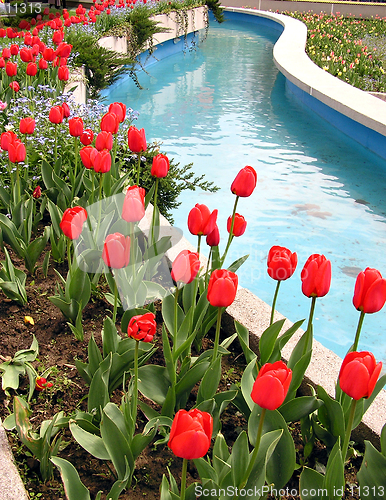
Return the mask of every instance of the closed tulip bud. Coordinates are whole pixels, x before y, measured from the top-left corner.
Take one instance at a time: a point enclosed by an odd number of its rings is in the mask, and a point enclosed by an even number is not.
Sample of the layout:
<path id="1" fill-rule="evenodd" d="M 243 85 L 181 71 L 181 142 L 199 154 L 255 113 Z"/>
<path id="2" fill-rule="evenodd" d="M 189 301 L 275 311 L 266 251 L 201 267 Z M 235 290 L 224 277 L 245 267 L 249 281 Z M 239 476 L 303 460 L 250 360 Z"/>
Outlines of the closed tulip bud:
<path id="1" fill-rule="evenodd" d="M 225 269 L 218 269 L 213 271 L 210 277 L 207 292 L 207 298 L 211 305 L 217 307 L 227 307 L 231 305 L 236 297 L 238 282 L 238 276 L 234 273 Z"/>
<path id="2" fill-rule="evenodd" d="M 146 151 L 147 147 L 146 139 L 145 135 L 145 131 L 143 128 L 139 130 L 134 126 L 130 126 L 128 132 L 128 144 L 129 148 L 132 152 L 137 153 L 144 151 Z"/>
<path id="3" fill-rule="evenodd" d="M 267 271 L 270 277 L 275 280 L 280 281 L 286 280 L 292 276 L 296 268 L 297 264 L 297 256 L 296 252 L 292 253 L 288 248 L 277 246 L 273 246 L 270 250 L 268 255 L 267 264 L 268 268 Z"/>
<path id="4" fill-rule="evenodd" d="M 94 168 L 94 161 L 95 157 L 98 153 L 98 152 L 95 147 L 89 146 L 87 146 L 80 149 L 80 155 L 82 162 L 85 167 L 85 168 L 90 169 Z"/>
<path id="5" fill-rule="evenodd" d="M 55 45 L 59 45 L 63 40 L 63 36 L 64 36 L 63 32 L 59 30 L 58 30 L 56 31 L 55 31 L 52 37 L 52 40 Z"/>
<path id="6" fill-rule="evenodd" d="M 115 114 L 119 123 L 121 123 L 125 120 L 126 116 L 126 105 L 123 105 L 125 104 L 118 102 L 114 102 L 116 103 L 111 103 L 109 106 L 109 112 Z"/>
<path id="7" fill-rule="evenodd" d="M 6 35 L 6 30 L 3 28 L 1 28 L 0 31 L 0 38 L 4 38 Z"/>
<path id="8" fill-rule="evenodd" d="M 20 86 L 18 82 L 16 81 L 12 81 L 9 85 L 9 86 L 14 92 L 18 92 L 20 90 Z"/>
<path id="9" fill-rule="evenodd" d="M 28 117 L 20 120 L 19 129 L 21 134 L 28 134 L 30 135 L 34 133 L 35 125 L 35 121 L 32 117 Z"/>
<path id="10" fill-rule="evenodd" d="M 75 137 L 79 137 L 82 135 L 84 128 L 83 122 L 82 118 L 78 117 L 74 117 L 74 118 L 69 119 L 68 123 L 69 125 L 69 132 L 71 136 Z"/>
<path id="11" fill-rule="evenodd" d="M 182 250 L 177 256 L 174 261 L 172 265 L 171 276 L 174 281 L 187 284 L 192 282 L 198 273 L 200 268 L 200 264 L 199 257 L 198 253 L 187 250 Z"/>
<path id="12" fill-rule="evenodd" d="M 215 227 L 206 237 L 206 243 L 211 247 L 218 246 L 220 242 L 220 235 L 219 230 L 217 225 L 217 223 Z"/>
<path id="13" fill-rule="evenodd" d="M 45 47 L 42 54 L 44 59 L 47 61 L 51 62 L 55 59 L 56 55 L 56 52 L 51 48 Z"/>
<path id="14" fill-rule="evenodd" d="M 58 70 L 58 79 L 61 81 L 68 81 L 69 79 L 69 68 L 66 66 L 60 66 Z"/>
<path id="15" fill-rule="evenodd" d="M 283 404 L 288 392 L 292 377 L 292 371 L 281 361 L 276 361 L 274 364 L 268 363 L 262 366 L 254 383 L 251 394 L 251 397 L 254 402 L 262 408 L 270 410 L 275 410 Z"/>
<path id="16" fill-rule="evenodd" d="M 101 131 L 97 136 L 95 144 L 95 148 L 99 151 L 101 151 L 104 149 L 111 151 L 113 146 L 113 136 L 111 132 L 103 131 Z"/>
<path id="17" fill-rule="evenodd" d="M 76 207 L 66 209 L 63 214 L 61 222 L 60 227 L 64 234 L 66 236 L 72 240 L 78 239 L 82 231 L 84 222 L 87 220 L 87 212 L 84 208 L 79 206 L 74 206 Z"/>
<path id="18" fill-rule="evenodd" d="M 147 342 L 151 342 L 156 332 L 156 327 L 155 316 L 151 311 L 142 315 L 135 316 L 130 319 L 127 332 L 129 337 L 139 341 Z"/>
<path id="19" fill-rule="evenodd" d="M 34 189 L 32 196 L 35 199 L 39 199 L 41 196 L 41 188 L 42 187 L 38 186 Z"/>
<path id="20" fill-rule="evenodd" d="M 167 176 L 170 167 L 169 160 L 166 155 L 160 153 L 160 154 L 157 155 L 153 157 L 151 172 L 151 175 L 158 178 L 162 178 Z"/>
<path id="21" fill-rule="evenodd" d="M 10 49 L 6 47 L 7 48 L 3 48 L 2 53 L 2 57 L 5 59 L 9 59 L 11 57 L 11 53 Z"/>
<path id="22" fill-rule="evenodd" d="M 59 56 L 63 58 L 68 58 L 70 54 L 72 49 L 72 45 L 64 42 L 63 42 L 61 43 L 60 43 L 56 51 L 57 56 Z"/>
<path id="23" fill-rule="evenodd" d="M 19 52 L 19 46 L 16 44 L 12 44 L 14 45 L 11 45 L 10 49 L 11 55 L 16 56 Z"/>
<path id="24" fill-rule="evenodd" d="M 118 132 L 119 126 L 119 122 L 115 113 L 108 112 L 102 117 L 100 125 L 101 131 L 112 132 L 110 133 L 115 134 Z"/>
<path id="25" fill-rule="evenodd" d="M 33 61 L 33 57 L 32 50 L 27 48 L 22 48 L 20 51 L 20 59 L 24 62 L 26 63 L 31 62 Z"/>
<path id="26" fill-rule="evenodd" d="M 308 258 L 301 273 L 302 289 L 303 294 L 309 297 L 322 297 L 326 295 L 330 289 L 331 279 L 331 263 L 324 255 L 314 254 Z"/>
<path id="27" fill-rule="evenodd" d="M 5 61 L 3 57 L 0 57 L 0 68 L 5 68 Z"/>
<path id="28" fill-rule="evenodd" d="M 257 175 L 255 170 L 251 166 L 247 166 L 240 170 L 233 182 L 231 188 L 232 193 L 238 196 L 243 197 L 249 197 L 255 189 L 257 182 Z"/>
<path id="29" fill-rule="evenodd" d="M 144 217 L 145 213 L 145 191 L 143 188 L 136 186 L 130 186 L 127 190 L 124 201 L 123 205 L 122 214 L 122 218 L 128 222 L 138 222 Z"/>
<path id="30" fill-rule="evenodd" d="M 85 146 L 86 146 L 90 145 L 93 141 L 94 135 L 92 130 L 90 129 L 85 129 L 83 133 L 81 134 L 80 138 L 80 142 Z"/>
<path id="31" fill-rule="evenodd" d="M 94 168 L 95 172 L 100 173 L 107 173 L 111 168 L 111 156 L 109 151 L 107 150 L 101 150 L 103 151 L 98 151 L 94 158 Z"/>
<path id="32" fill-rule="evenodd" d="M 359 352 L 349 352 L 344 359 L 339 374 L 339 382 L 341 390 L 356 401 L 362 398 L 369 398 L 373 392 L 382 368 L 382 361 L 377 364 L 373 354 L 367 351 Z"/>
<path id="33" fill-rule="evenodd" d="M 8 150 L 9 160 L 13 163 L 17 163 L 22 162 L 25 160 L 26 156 L 26 150 L 25 145 L 21 142 L 17 140 L 10 144 L 9 143 Z"/>
<path id="34" fill-rule="evenodd" d="M 202 204 L 196 204 L 194 208 L 189 212 L 188 219 L 188 228 L 191 234 L 200 236 L 207 235 L 212 232 L 216 224 L 218 212 L 217 208 L 211 213 L 209 209 L 206 205 Z"/>
<path id="35" fill-rule="evenodd" d="M 0 146 L 2 150 L 8 151 L 9 145 L 14 143 L 14 142 L 18 140 L 17 136 L 14 132 L 10 131 L 6 131 L 8 132 L 3 132 L 0 137 Z"/>
<path id="36" fill-rule="evenodd" d="M 36 64 L 32 62 L 29 62 L 26 69 L 26 74 L 29 76 L 35 76 L 37 73 L 38 69 Z"/>
<path id="37" fill-rule="evenodd" d="M 39 61 L 38 65 L 40 70 L 46 70 L 48 68 L 48 64 L 47 61 L 43 58 L 42 57 Z"/>
<path id="38" fill-rule="evenodd" d="M 55 106 L 50 109 L 49 118 L 50 123 L 59 124 L 63 122 L 64 115 L 64 111 L 62 106 Z"/>
<path id="39" fill-rule="evenodd" d="M 17 63 L 14 63 L 10 61 L 8 61 L 5 67 L 7 76 L 11 77 L 16 76 L 17 72 Z"/>
<path id="40" fill-rule="evenodd" d="M 116 232 L 118 233 L 111 234 L 107 236 L 104 245 L 102 254 L 102 258 L 105 264 L 109 267 L 115 269 L 119 269 L 128 266 L 130 259 L 130 237 L 128 236 L 126 237 L 120 233 Z"/>
<path id="41" fill-rule="evenodd" d="M 65 102 L 64 101 L 62 105 L 61 105 L 63 112 L 63 114 L 64 118 L 68 118 L 70 116 L 71 112 L 71 111 L 67 103 Z"/>
<path id="42" fill-rule="evenodd" d="M 238 237 L 244 234 L 244 233 L 246 229 L 247 223 L 242 215 L 235 213 L 234 223 L 232 231 L 233 236 Z M 231 229 L 232 217 L 232 216 L 230 216 L 227 221 L 227 230 L 229 233 Z"/>
<path id="43" fill-rule="evenodd" d="M 359 273 L 356 281 L 353 300 L 353 303 L 357 310 L 367 313 L 374 313 L 380 311 L 383 307 L 386 301 L 386 281 L 378 270 L 370 268 L 366 268 L 364 272 Z"/>
<path id="44" fill-rule="evenodd" d="M 208 413 L 195 408 L 189 411 L 183 410 L 179 410 L 175 416 L 171 428 L 168 446 L 176 456 L 187 460 L 200 458 L 206 455 L 210 447 L 213 428 L 213 417 Z"/>

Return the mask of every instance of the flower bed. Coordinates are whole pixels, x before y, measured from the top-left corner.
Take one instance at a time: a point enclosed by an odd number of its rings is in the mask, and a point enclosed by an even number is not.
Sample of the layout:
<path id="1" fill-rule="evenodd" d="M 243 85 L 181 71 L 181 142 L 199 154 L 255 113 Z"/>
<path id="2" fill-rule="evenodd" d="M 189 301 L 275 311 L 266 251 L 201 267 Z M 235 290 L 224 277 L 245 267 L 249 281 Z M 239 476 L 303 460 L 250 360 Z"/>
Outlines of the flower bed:
<path id="1" fill-rule="evenodd" d="M 267 272 L 277 284 L 269 325 L 260 338 L 256 352 L 250 348 L 248 328 L 235 321 L 233 334 L 221 329 L 223 312 L 234 303 L 238 286 L 237 271 L 248 256 L 229 264 L 226 259 L 232 240 L 247 231 L 247 220 L 238 212 L 245 198 L 254 195 L 258 175 L 252 166 L 242 167 L 226 194 L 235 203 L 227 224 L 228 240 L 224 249 L 219 249 L 218 211 L 198 204 L 189 212 L 188 230 L 197 237 L 197 248 L 169 256 L 179 232 L 160 223 L 161 216 L 176 205 L 176 197 L 188 184 L 210 190 L 215 187 L 176 164 L 154 144 L 148 144 L 145 131 L 132 125 L 137 114 L 121 103 L 112 103 L 108 109 L 97 103 L 77 106 L 62 92 L 73 47 L 66 42 L 61 16 L 50 16 L 37 32 L 20 35 L 13 30 L 1 34 L 24 39 L 25 48 L 13 43 L 3 54 L 2 88 L 4 99 L 1 166 L 0 213 L 2 260 L 0 287 L 7 298 L 0 305 L 7 331 L 2 338 L 2 417 L 5 428 L 13 432 L 14 447 L 25 445 L 17 453 L 44 484 L 32 487 L 31 473 L 26 474 L 28 489 L 49 499 L 63 498 L 60 476 L 67 499 L 159 497 L 163 499 L 228 498 L 283 496 L 290 498 L 358 498 L 359 487 L 381 494 L 384 483 L 385 426 L 381 436 L 381 452 L 367 442 L 363 462 L 350 443 L 351 434 L 386 381 L 372 352 L 358 352 L 361 326 L 366 314 L 376 313 L 386 302 L 386 281 L 377 270 L 367 269 L 358 275 L 353 304 L 360 313 L 353 346 L 342 364 L 334 397 L 321 386 L 305 397 L 298 393 L 313 352 L 313 318 L 318 299 L 330 292 L 331 263 L 324 255 L 311 255 L 302 270 L 302 293 L 310 298 L 310 318 L 287 363 L 282 362 L 282 351 L 305 320 L 284 329 L 284 320 L 273 321 L 280 284 L 291 277 L 297 265 L 297 253 L 276 245 L 268 251 Z M 86 22 L 84 8 L 78 8 L 74 20 L 65 13 L 64 20 L 76 25 Z M 96 4 L 89 19 L 110 6 Z M 15 79 L 26 65 L 25 86 Z M 354 466 L 361 467 L 356 477 L 351 473 Z M 205 265 L 199 257 L 208 254 Z"/>

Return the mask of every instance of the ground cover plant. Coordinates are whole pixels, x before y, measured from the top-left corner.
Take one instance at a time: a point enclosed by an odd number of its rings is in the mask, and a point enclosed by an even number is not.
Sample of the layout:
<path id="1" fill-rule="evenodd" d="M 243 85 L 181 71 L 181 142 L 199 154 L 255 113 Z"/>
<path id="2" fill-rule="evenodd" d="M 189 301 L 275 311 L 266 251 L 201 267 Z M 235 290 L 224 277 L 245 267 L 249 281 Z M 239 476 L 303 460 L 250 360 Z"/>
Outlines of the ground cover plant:
<path id="1" fill-rule="evenodd" d="M 332 15 L 323 13 L 319 14 L 311 12 L 285 12 L 285 14 L 300 20 L 307 25 L 307 40 L 306 51 L 311 60 L 324 70 L 352 85 L 365 91 L 386 92 L 386 79 L 385 75 L 386 67 L 386 26 L 385 19 L 376 16 L 370 19 L 347 17 L 338 14 Z"/>
<path id="2" fill-rule="evenodd" d="M 197 203 L 188 214 L 187 227 L 197 238 L 197 251 L 183 250 L 169 262 L 165 255 L 179 237 L 178 230 L 160 224 L 160 213 L 168 214 L 182 190 L 198 186 L 210 191 L 215 186 L 168 158 L 158 145 L 149 143 L 144 129 L 136 128 L 137 113 L 118 101 L 107 106 L 90 100 L 85 106 L 76 105 L 62 89 L 68 80 L 73 48 L 66 38 L 65 23 L 89 27 L 83 7 L 73 16 L 47 12 L 35 22 L 24 20 L 20 32 L 10 28 L 0 32 L 3 43 L 0 179 L 1 311 L 1 417 L 12 437 L 16 453 L 24 466 L 32 468 L 39 487 L 24 468 L 23 473 L 33 496 L 53 499 L 130 498 L 193 499 L 197 497 L 223 499 L 280 497 L 310 499 L 358 498 L 362 490 L 370 498 L 383 498 L 385 485 L 386 425 L 382 432 L 380 449 L 366 441 L 363 460 L 351 442 L 351 433 L 385 383 L 386 376 L 380 377 L 382 366 L 369 351 L 360 351 L 360 334 L 365 315 L 379 312 L 386 300 L 386 281 L 377 270 L 368 268 L 358 275 L 352 301 L 360 316 L 352 347 L 343 361 L 333 397 L 320 386 L 306 396 L 297 394 L 312 355 L 314 314 L 318 299 L 330 292 L 331 262 L 323 255 L 311 255 L 303 266 L 301 290 L 310 300 L 310 316 L 282 332 L 284 322 L 273 319 L 259 341 L 258 355 L 249 348 L 249 331 L 236 321 L 232 332 L 220 330 L 225 309 L 235 301 L 238 285 L 237 269 L 248 262 L 245 255 L 229 265 L 226 259 L 233 240 L 247 231 L 247 219 L 241 214 L 243 199 L 254 195 L 258 176 L 253 166 L 242 166 L 225 196 L 234 203 L 225 228 L 217 227 L 218 210 Z M 267 251 L 267 272 L 276 283 L 273 310 L 280 301 L 279 289 L 297 267 L 297 253 L 276 245 Z M 281 359 L 281 350 L 302 325 L 306 328 L 286 365 Z M 113 5 L 95 3 L 92 16 L 108 10 Z M 228 233 L 225 248 L 220 248 L 220 230 Z"/>

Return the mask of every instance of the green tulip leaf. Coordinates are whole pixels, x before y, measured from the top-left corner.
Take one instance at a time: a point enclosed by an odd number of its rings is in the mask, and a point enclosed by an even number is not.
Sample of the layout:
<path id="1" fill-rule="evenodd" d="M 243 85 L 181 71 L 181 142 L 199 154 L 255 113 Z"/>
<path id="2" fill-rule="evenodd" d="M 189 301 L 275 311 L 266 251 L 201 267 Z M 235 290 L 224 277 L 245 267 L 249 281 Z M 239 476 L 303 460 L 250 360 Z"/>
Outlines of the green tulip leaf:
<path id="1" fill-rule="evenodd" d="M 322 493 L 325 492 L 323 485 L 324 481 L 324 476 L 318 472 L 314 470 L 305 466 L 300 476 L 300 496 L 301 500 L 326 500 L 326 496 Z"/>
<path id="2" fill-rule="evenodd" d="M 110 460 L 110 456 L 103 442 L 102 438 L 85 430 L 76 423 L 70 420 L 69 427 L 73 437 L 81 447 L 85 449 L 89 453 L 93 456 L 101 460 Z"/>
<path id="3" fill-rule="evenodd" d="M 320 421 L 327 430 L 336 438 L 340 437 L 342 443 L 345 437 L 345 424 L 343 412 L 341 405 L 334 399 L 329 396 L 323 387 L 319 386 L 317 387 L 318 396 L 325 404 L 319 408 L 318 413 L 318 417 Z"/>
<path id="4" fill-rule="evenodd" d="M 169 380 L 166 368 L 158 365 L 146 365 L 139 368 L 138 373 L 139 380 L 138 381 L 138 389 L 144 396 L 158 404 L 163 405 L 170 386 L 170 380 Z"/>
<path id="5" fill-rule="evenodd" d="M 115 325 L 110 317 L 106 317 L 103 324 L 102 336 L 103 350 L 103 356 L 105 357 L 110 353 L 117 353 L 118 343 L 120 342 L 121 338 L 117 331 Z"/>
<path id="6" fill-rule="evenodd" d="M 298 397 L 283 404 L 278 410 L 282 415 L 286 422 L 296 422 L 312 413 L 317 410 L 320 406 L 324 404 L 322 400 L 318 399 L 314 396 L 301 396 L 303 397 Z"/>
<path id="7" fill-rule="evenodd" d="M 384 498 L 386 481 L 386 457 L 375 448 L 371 442 L 365 440 L 365 453 L 360 470 L 357 474 L 357 477 L 362 491 L 368 491 L 369 495 L 365 497 L 369 500 L 379 500 L 380 498 Z"/>
<path id="8" fill-rule="evenodd" d="M 242 431 L 239 435 L 237 439 L 232 448 L 232 452 L 230 457 L 231 471 L 233 484 L 236 486 L 240 486 L 243 480 L 249 464 L 249 452 L 248 437 L 245 431 Z"/>
<path id="9" fill-rule="evenodd" d="M 242 376 L 241 383 L 241 391 L 245 401 L 251 411 L 252 411 L 255 406 L 255 404 L 251 398 L 251 394 L 254 383 L 257 376 L 257 370 L 256 363 L 253 359 L 247 366 Z"/>
<path id="10" fill-rule="evenodd" d="M 268 362 L 271 356 L 275 346 L 276 341 L 286 319 L 281 320 L 277 321 L 271 325 L 263 332 L 259 341 L 260 362 L 261 366 Z"/>
<path id="11" fill-rule="evenodd" d="M 215 394 L 218 388 L 219 383 L 221 378 L 221 356 L 219 356 L 210 366 L 203 377 L 200 385 L 197 397 L 197 405 L 203 401 L 211 399 Z"/>
<path id="12" fill-rule="evenodd" d="M 221 483 L 226 474 L 231 471 L 231 466 L 228 462 L 230 455 L 224 436 L 219 432 L 215 440 L 212 457 L 214 470 L 215 470 L 218 478 L 218 482 Z"/>
<path id="13" fill-rule="evenodd" d="M 330 454 L 327 464 L 326 468 L 326 472 L 324 480 L 324 487 L 327 491 L 329 500 L 339 500 L 343 497 L 345 483 L 344 472 L 344 460 L 342 459 L 340 439 L 338 439 L 335 444 Z"/>
<path id="14" fill-rule="evenodd" d="M 202 458 L 197 458 L 199 459 L 194 459 L 193 462 L 196 468 L 198 473 L 201 480 L 206 479 L 210 479 L 214 481 L 216 483 L 218 482 L 216 470 L 214 469 L 206 459 Z"/>
<path id="15" fill-rule="evenodd" d="M 249 330 L 243 325 L 235 320 L 234 322 L 236 331 L 239 339 L 240 344 L 242 348 L 247 364 L 251 362 L 256 360 L 256 354 L 250 349 L 249 344 Z"/>
<path id="16" fill-rule="evenodd" d="M 58 457 L 52 457 L 51 462 L 59 469 L 64 487 L 65 492 L 67 500 L 90 500 L 90 495 L 89 491 L 80 480 L 78 472 L 72 464 L 66 460 Z"/>

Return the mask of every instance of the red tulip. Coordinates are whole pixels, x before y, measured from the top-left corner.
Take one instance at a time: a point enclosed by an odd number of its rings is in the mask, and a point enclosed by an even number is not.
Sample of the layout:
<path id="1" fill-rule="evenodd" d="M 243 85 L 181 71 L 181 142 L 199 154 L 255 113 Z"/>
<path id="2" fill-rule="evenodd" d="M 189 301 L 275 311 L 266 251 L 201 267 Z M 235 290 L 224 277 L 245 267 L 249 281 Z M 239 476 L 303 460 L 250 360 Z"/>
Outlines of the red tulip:
<path id="1" fill-rule="evenodd" d="M 165 155 L 161 153 L 153 157 L 153 159 L 151 171 L 151 175 L 158 178 L 162 178 L 167 176 L 170 167 L 169 160 Z"/>
<path id="2" fill-rule="evenodd" d="M 177 283 L 179 282 L 187 284 L 193 281 L 198 273 L 200 268 L 200 264 L 199 257 L 198 253 L 187 250 L 182 250 L 177 256 L 174 261 L 172 265 L 171 276 L 173 280 Z"/>
<path id="3" fill-rule="evenodd" d="M 5 61 L 3 57 L 0 57 L 0 68 L 5 68 Z"/>
<path id="4" fill-rule="evenodd" d="M 56 52 L 57 56 L 64 58 L 68 58 L 70 54 L 72 49 L 72 45 L 64 42 L 61 42 L 57 48 Z"/>
<path id="5" fill-rule="evenodd" d="M 233 182 L 231 188 L 232 193 L 238 196 L 243 197 L 249 197 L 255 189 L 257 182 L 257 175 L 255 170 L 251 166 L 247 166 L 240 170 Z"/>
<path id="6" fill-rule="evenodd" d="M 115 135 L 118 131 L 119 127 L 119 122 L 116 114 L 108 112 L 102 117 L 100 125 L 101 130 L 104 131 L 110 132 Z"/>
<path id="7" fill-rule="evenodd" d="M 69 125 L 69 132 L 71 136 L 75 137 L 79 137 L 82 135 L 84 128 L 83 122 L 82 118 L 78 117 L 74 117 L 74 118 L 69 119 L 68 123 Z"/>
<path id="8" fill-rule="evenodd" d="M 227 307 L 232 304 L 236 296 L 238 281 L 238 276 L 234 273 L 225 269 L 216 269 L 211 275 L 209 281 L 207 293 L 207 298 L 211 305 L 217 307 Z"/>
<path id="9" fill-rule="evenodd" d="M 26 63 L 31 62 L 33 61 L 33 57 L 32 50 L 24 47 L 20 51 L 20 59 L 24 62 Z"/>
<path id="10" fill-rule="evenodd" d="M 11 52 L 9 48 L 5 47 L 4 49 L 3 47 L 2 53 L 2 57 L 5 59 L 9 59 L 11 56 Z"/>
<path id="11" fill-rule="evenodd" d="M 63 102 L 61 106 L 63 110 L 63 114 L 64 118 L 68 118 L 70 116 L 71 112 L 71 111 L 67 103 L 65 102 Z"/>
<path id="12" fill-rule="evenodd" d="M 370 268 L 366 268 L 365 271 L 358 274 L 355 286 L 353 301 L 354 306 L 359 310 L 365 313 L 374 313 L 380 311 L 386 302 L 386 279 L 383 279 L 381 274 L 378 270 Z"/>
<path id="13" fill-rule="evenodd" d="M 111 168 L 111 157 L 110 153 L 106 148 L 105 150 L 99 151 L 96 153 L 94 159 L 93 164 L 95 172 L 100 173 L 107 173 Z"/>
<path id="14" fill-rule="evenodd" d="M 89 146 L 87 146 L 80 149 L 80 156 L 82 161 L 85 168 L 90 169 L 94 168 L 94 161 L 95 157 L 98 153 L 98 152 L 95 147 Z"/>
<path id="15" fill-rule="evenodd" d="M 6 69 L 6 73 L 9 77 L 16 76 L 17 72 L 17 63 L 14 63 L 10 61 L 9 60 L 6 64 L 5 69 Z"/>
<path id="16" fill-rule="evenodd" d="M 106 237 L 102 254 L 102 258 L 106 265 L 114 269 L 119 269 L 128 266 L 130 259 L 130 237 L 128 236 L 126 237 L 120 233 L 116 232 L 118 233 L 111 234 Z"/>
<path id="17" fill-rule="evenodd" d="M 133 153 L 138 153 L 142 151 L 146 151 L 147 145 L 145 136 L 145 132 L 143 128 L 139 130 L 134 126 L 130 126 L 128 132 L 128 142 L 129 148 Z"/>
<path id="18" fill-rule="evenodd" d="M 69 68 L 66 66 L 60 66 L 58 70 L 58 79 L 61 81 L 68 81 L 69 79 Z"/>
<path id="19" fill-rule="evenodd" d="M 273 246 L 270 250 L 268 255 L 267 264 L 268 268 L 267 271 L 270 277 L 275 280 L 280 281 L 286 280 L 292 276 L 296 268 L 297 264 L 297 256 L 296 252 L 292 253 L 288 248 L 277 246 Z"/>
<path id="20" fill-rule="evenodd" d="M 36 380 L 35 390 L 39 392 L 43 391 L 45 389 L 53 387 L 53 383 L 49 382 L 47 382 L 46 378 L 42 377 L 37 377 Z"/>
<path id="21" fill-rule="evenodd" d="M 14 143 L 14 142 L 18 140 L 17 136 L 14 132 L 10 131 L 6 131 L 8 132 L 3 132 L 0 137 L 0 146 L 2 150 L 8 151 L 9 145 Z"/>
<path id="22" fill-rule="evenodd" d="M 97 136 L 95 144 L 95 148 L 99 151 L 101 151 L 104 149 L 111 151 L 113 146 L 113 136 L 111 132 L 103 131 L 101 131 Z"/>
<path id="23" fill-rule="evenodd" d="M 38 186 L 34 189 L 32 196 L 35 199 L 39 199 L 41 196 L 41 188 L 42 187 Z"/>
<path id="24" fill-rule="evenodd" d="M 19 46 L 16 44 L 12 44 L 10 48 L 11 55 L 16 56 L 19 52 Z"/>
<path id="25" fill-rule="evenodd" d="M 373 354 L 367 351 L 359 352 L 349 352 L 344 359 L 339 374 L 339 383 L 342 390 L 344 392 L 355 400 L 357 400 L 370 397 L 376 384 L 382 368 L 382 361 L 377 364 Z"/>
<path id="26" fill-rule="evenodd" d="M 123 205 L 122 214 L 122 218 L 128 222 L 138 222 L 144 217 L 145 213 L 145 191 L 143 188 L 136 186 L 130 186 L 127 190 L 124 201 Z"/>
<path id="27" fill-rule="evenodd" d="M 142 315 L 135 316 L 130 319 L 127 332 L 129 337 L 133 338 L 138 341 L 151 342 L 156 332 L 156 327 L 155 316 L 151 311 Z"/>
<path id="28" fill-rule="evenodd" d="M 93 141 L 94 135 L 92 130 L 90 129 L 85 129 L 83 133 L 81 134 L 80 138 L 80 142 L 85 146 L 86 146 L 90 145 Z"/>
<path id="29" fill-rule="evenodd" d="M 125 104 L 118 102 L 114 102 L 116 103 L 111 103 L 109 106 L 109 112 L 115 114 L 119 122 L 121 123 L 125 120 L 126 116 L 126 105 L 123 105 Z"/>
<path id="30" fill-rule="evenodd" d="M 34 76 L 38 73 L 37 72 L 38 69 L 36 64 L 32 62 L 30 62 L 27 64 L 26 73 L 28 76 Z"/>
<path id="31" fill-rule="evenodd" d="M 235 213 L 234 225 L 233 226 L 232 234 L 236 237 L 243 235 L 246 229 L 247 223 L 242 215 Z M 231 229 L 232 217 L 232 216 L 230 216 L 227 221 L 227 230 L 229 233 Z"/>
<path id="32" fill-rule="evenodd" d="M 9 86 L 14 92 L 18 92 L 20 90 L 20 86 L 18 82 L 16 81 L 12 81 L 9 85 Z"/>
<path id="33" fill-rule="evenodd" d="M 175 416 L 171 428 L 168 446 L 176 456 L 189 460 L 203 457 L 208 451 L 210 446 L 213 429 L 213 418 L 209 413 L 201 411 L 197 409 L 193 409 L 189 411 L 179 410 Z"/>
<path id="34" fill-rule="evenodd" d="M 270 410 L 274 410 L 281 406 L 287 395 L 292 377 L 292 371 L 281 361 L 276 361 L 274 364 L 267 363 L 261 367 L 253 386 L 251 394 L 252 400 L 262 408 Z"/>
<path id="35" fill-rule="evenodd" d="M 20 120 L 19 129 L 21 134 L 29 134 L 29 135 L 34 133 L 35 125 L 35 121 L 34 119 L 30 117 L 26 117 L 26 118 Z"/>
<path id="36" fill-rule="evenodd" d="M 56 31 L 55 31 L 52 37 L 52 40 L 55 45 L 59 45 L 63 40 L 64 35 L 62 31 L 58 30 Z"/>
<path id="37" fill-rule="evenodd" d="M 66 209 L 63 214 L 61 222 L 60 227 L 65 235 L 66 236 L 73 240 L 79 238 L 82 231 L 84 222 L 87 220 L 87 212 L 84 208 L 79 206 L 74 206 L 76 207 Z"/>
<path id="38" fill-rule="evenodd" d="M 196 204 L 194 208 L 190 212 L 188 218 L 188 227 L 190 232 L 194 235 L 207 235 L 212 232 L 216 224 L 217 217 L 218 211 L 217 209 L 211 213 L 209 209 L 206 205 L 202 204 Z"/>
<path id="39" fill-rule="evenodd" d="M 49 118 L 50 123 L 58 124 L 62 123 L 64 116 L 64 111 L 62 106 L 55 106 L 50 109 Z"/>
<path id="40" fill-rule="evenodd" d="M 40 58 L 42 59 L 39 59 L 39 63 L 38 64 L 40 70 L 46 70 L 48 68 L 48 64 L 46 60 L 44 58 Z"/>
<path id="41" fill-rule="evenodd" d="M 25 145 L 21 142 L 17 140 L 13 143 L 9 144 L 8 149 L 9 160 L 13 163 L 17 163 L 22 162 L 25 160 L 26 156 L 26 149 Z"/>
<path id="42" fill-rule="evenodd" d="M 52 62 L 55 58 L 56 56 L 56 52 L 51 48 L 45 47 L 42 53 L 43 57 L 46 61 Z"/>
<path id="43" fill-rule="evenodd" d="M 322 297 L 326 295 L 330 289 L 331 279 L 331 263 L 324 255 L 314 254 L 308 258 L 301 273 L 302 289 L 303 294 L 309 297 Z"/>
<path id="44" fill-rule="evenodd" d="M 3 28 L 1 28 L 0 31 L 0 38 L 4 38 L 6 35 L 6 30 Z"/>
<path id="45" fill-rule="evenodd" d="M 211 247 L 218 246 L 220 241 L 220 237 L 219 230 L 217 225 L 217 223 L 215 227 L 206 237 L 206 243 Z"/>

